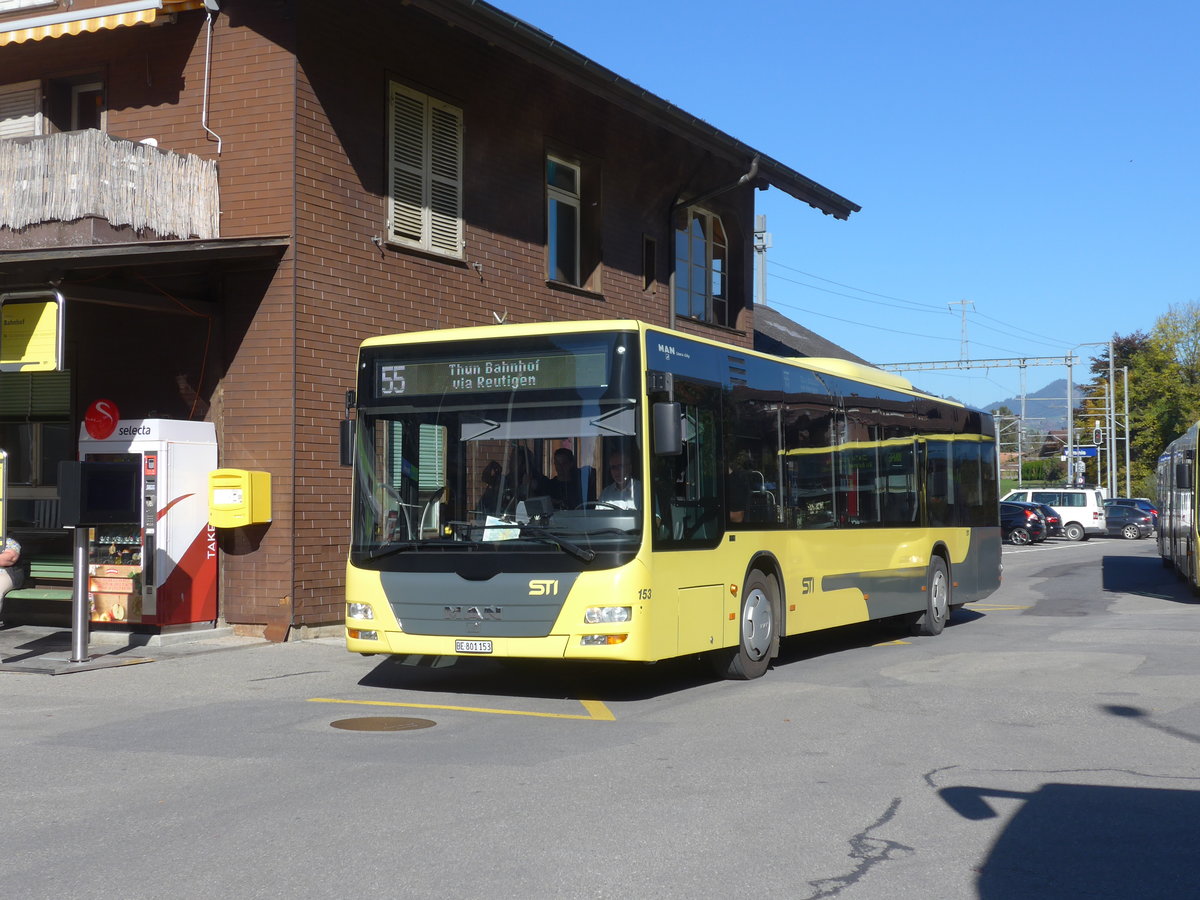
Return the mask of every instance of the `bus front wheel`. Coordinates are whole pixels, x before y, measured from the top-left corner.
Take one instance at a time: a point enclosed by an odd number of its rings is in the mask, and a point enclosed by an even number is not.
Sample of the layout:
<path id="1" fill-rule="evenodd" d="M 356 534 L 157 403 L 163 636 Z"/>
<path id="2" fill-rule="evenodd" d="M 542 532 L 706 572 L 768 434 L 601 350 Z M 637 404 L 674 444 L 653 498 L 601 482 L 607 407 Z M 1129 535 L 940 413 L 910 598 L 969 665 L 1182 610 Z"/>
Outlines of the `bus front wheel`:
<path id="1" fill-rule="evenodd" d="M 916 622 L 915 630 L 918 635 L 931 636 L 940 634 L 943 630 L 949 615 L 949 611 L 952 604 L 952 588 L 947 565 L 943 557 L 934 555 L 928 567 L 926 590 L 927 608 Z"/>
<path id="2" fill-rule="evenodd" d="M 744 586 L 739 617 L 739 642 L 737 647 L 715 652 L 714 659 L 718 674 L 729 679 L 747 680 L 757 678 L 764 674 L 778 648 L 780 620 L 779 609 L 779 592 L 775 577 L 756 570 L 750 574 Z"/>

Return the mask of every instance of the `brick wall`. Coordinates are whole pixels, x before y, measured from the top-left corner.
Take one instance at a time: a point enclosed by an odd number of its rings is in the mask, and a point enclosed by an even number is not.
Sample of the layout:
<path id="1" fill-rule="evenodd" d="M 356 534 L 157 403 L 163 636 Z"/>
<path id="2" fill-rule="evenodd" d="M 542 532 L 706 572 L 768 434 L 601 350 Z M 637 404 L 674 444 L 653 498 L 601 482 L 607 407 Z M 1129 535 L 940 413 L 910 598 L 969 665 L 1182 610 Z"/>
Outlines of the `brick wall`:
<path id="1" fill-rule="evenodd" d="M 348 534 L 349 475 L 337 466 L 336 432 L 345 391 L 353 387 L 356 344 L 378 334 L 491 323 L 493 310 L 516 322 L 635 317 L 665 325 L 669 318 L 666 284 L 672 242 L 667 212 L 678 195 L 691 196 L 734 181 L 741 173 L 707 159 L 676 138 L 459 30 L 409 7 L 390 24 L 377 16 L 368 29 L 356 13 L 364 4 L 342 3 L 339 16 L 322 21 L 318 43 L 299 45 L 296 130 L 296 276 L 295 596 L 297 625 L 338 621 L 343 613 L 342 579 Z M 389 77 L 463 108 L 466 129 L 464 175 L 465 259 L 457 262 L 372 242 L 385 235 L 386 92 Z M 544 155 L 551 148 L 594 158 L 602 175 L 602 291 L 597 293 L 547 286 L 544 273 Z M 748 190 L 716 202 L 734 234 L 753 220 Z M 657 240 L 659 283 L 654 291 L 643 291 L 643 236 Z M 744 336 L 722 332 L 721 336 L 749 346 Z M 740 289 L 749 294 L 749 272 Z M 712 336 L 713 329 L 689 328 Z M 318 35 L 302 25 L 300 34 Z"/>

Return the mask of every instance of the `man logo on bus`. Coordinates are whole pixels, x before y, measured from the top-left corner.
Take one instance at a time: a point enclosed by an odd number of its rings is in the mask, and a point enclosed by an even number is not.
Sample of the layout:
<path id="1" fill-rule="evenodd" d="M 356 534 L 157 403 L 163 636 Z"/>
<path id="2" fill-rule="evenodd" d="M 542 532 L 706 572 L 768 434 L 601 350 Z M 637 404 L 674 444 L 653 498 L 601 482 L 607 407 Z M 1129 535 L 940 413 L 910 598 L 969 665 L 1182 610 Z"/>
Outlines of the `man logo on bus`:
<path id="1" fill-rule="evenodd" d="M 558 593 L 559 582 L 556 580 L 531 580 L 529 583 L 529 596 L 556 596 Z"/>
<path id="2" fill-rule="evenodd" d="M 446 606 L 442 616 L 447 619 L 486 620 L 498 620 L 502 618 L 502 608 L 495 606 L 478 607 L 474 606 L 465 607 L 461 606 Z"/>

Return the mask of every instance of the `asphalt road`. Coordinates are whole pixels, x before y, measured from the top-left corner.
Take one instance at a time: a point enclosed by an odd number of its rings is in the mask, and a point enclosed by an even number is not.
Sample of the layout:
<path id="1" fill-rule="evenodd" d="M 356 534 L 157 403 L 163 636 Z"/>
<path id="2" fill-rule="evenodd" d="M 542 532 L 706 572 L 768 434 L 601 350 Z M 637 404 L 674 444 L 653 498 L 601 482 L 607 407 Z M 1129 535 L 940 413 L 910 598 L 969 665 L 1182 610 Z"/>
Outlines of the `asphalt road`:
<path id="1" fill-rule="evenodd" d="M 986 602 L 961 610 L 939 638 L 902 637 L 879 627 L 857 627 L 788 641 L 783 657 L 763 679 L 748 683 L 716 681 L 694 660 L 616 669 L 467 661 L 454 666 L 405 665 L 347 654 L 335 640 L 245 645 L 63 676 L 0 673 L 0 893 L 13 898 L 414 897 L 541 897 L 1032 898 L 1200 897 L 1195 853 L 1200 821 L 1200 607 L 1158 560 L 1153 541 L 1094 540 L 1006 550 L 1004 588 Z"/>

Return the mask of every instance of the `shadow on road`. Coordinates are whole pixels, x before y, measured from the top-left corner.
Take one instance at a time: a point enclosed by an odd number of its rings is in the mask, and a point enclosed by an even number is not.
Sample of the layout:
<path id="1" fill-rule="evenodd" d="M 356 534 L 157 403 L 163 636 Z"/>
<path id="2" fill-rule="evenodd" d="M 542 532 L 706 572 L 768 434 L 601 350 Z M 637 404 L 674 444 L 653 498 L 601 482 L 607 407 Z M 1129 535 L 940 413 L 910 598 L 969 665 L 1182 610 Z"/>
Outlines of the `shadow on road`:
<path id="1" fill-rule="evenodd" d="M 1102 586 L 1105 591 L 1157 598 L 1173 602 L 1193 604 L 1196 600 L 1183 580 L 1171 569 L 1165 568 L 1158 556 L 1105 555 L 1102 559 Z"/>
<path id="2" fill-rule="evenodd" d="M 1023 801 L 993 845 L 977 879 L 978 897 L 987 900 L 1081 897 L 1107 898 L 1200 897 L 1200 868 L 1195 865 L 1194 850 L 1200 835 L 1200 792 L 1187 790 L 1049 783 L 1029 792 L 996 790 L 981 786 L 947 787 L 938 792 L 943 800 L 964 818 L 975 821 L 998 817 L 990 799 L 1014 799 Z"/>
<path id="3" fill-rule="evenodd" d="M 459 657 L 393 657 L 381 662 L 358 682 L 361 686 L 397 690 L 463 695 L 552 699 L 642 700 L 691 689 L 715 679 L 710 669 L 695 657 L 670 660 L 651 665 L 634 663 L 612 664 L 569 662 L 558 660 L 494 660 Z"/>
<path id="4" fill-rule="evenodd" d="M 721 681 L 706 657 L 688 656 L 652 664 L 565 662 L 561 660 L 507 660 L 461 657 L 398 657 L 385 659 L 358 682 L 365 687 L 450 694 L 555 699 L 583 697 L 605 701 L 635 701 L 651 699 Z M 909 633 L 883 623 L 866 623 L 786 638 L 771 668 L 780 668 L 823 656 L 894 640 Z M 972 615 L 960 610 L 955 613 L 955 621 L 970 619 Z"/>

